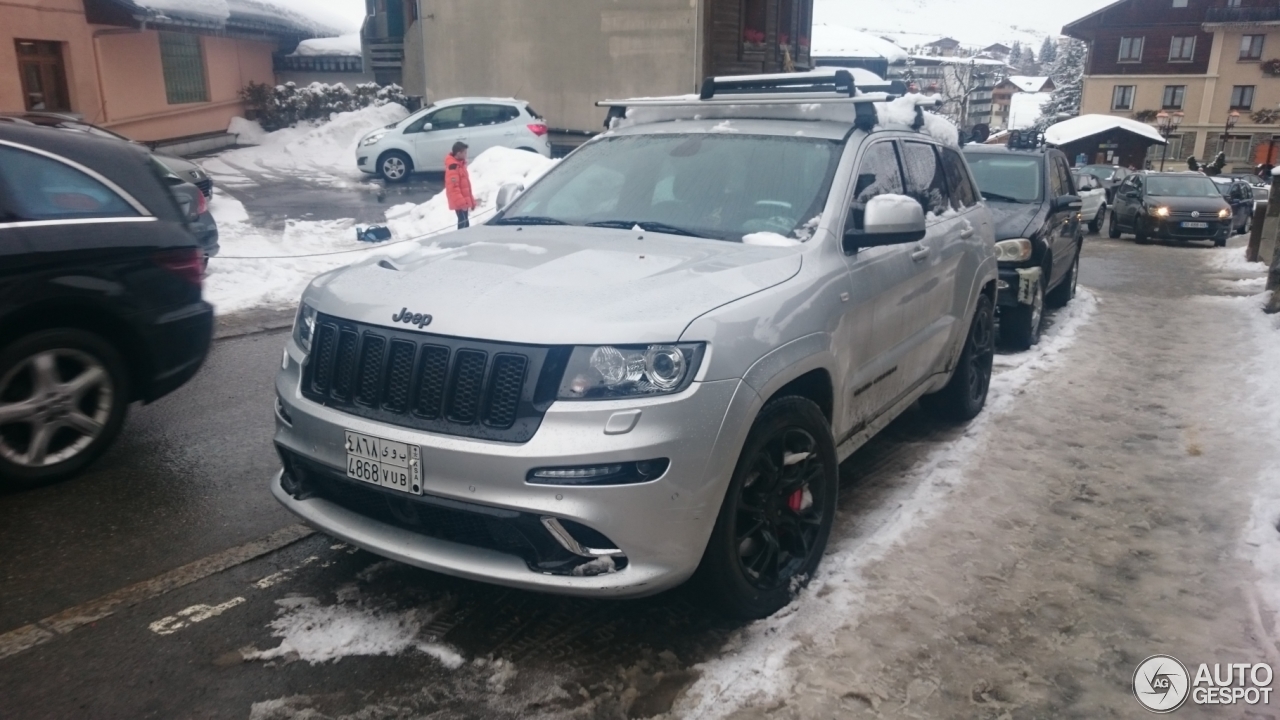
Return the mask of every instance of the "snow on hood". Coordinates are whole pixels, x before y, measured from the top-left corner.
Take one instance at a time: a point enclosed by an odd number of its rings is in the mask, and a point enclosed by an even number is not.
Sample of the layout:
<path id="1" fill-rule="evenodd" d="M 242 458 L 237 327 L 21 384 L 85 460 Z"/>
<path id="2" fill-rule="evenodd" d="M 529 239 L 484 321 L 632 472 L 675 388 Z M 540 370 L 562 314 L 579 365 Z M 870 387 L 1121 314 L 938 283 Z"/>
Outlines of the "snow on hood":
<path id="1" fill-rule="evenodd" d="M 1162 145 L 1167 143 L 1154 127 L 1128 118 L 1097 114 L 1089 114 L 1062 121 L 1051 126 L 1044 133 L 1046 143 L 1059 146 L 1094 135 L 1116 129 L 1121 129 L 1144 137 Z"/>
<path id="2" fill-rule="evenodd" d="M 584 344 L 670 342 L 678 339 L 692 320 L 720 306 L 791 279 L 801 269 L 801 254 L 787 247 L 759 247 L 725 241 L 691 239 L 654 233 L 557 226 L 479 226 L 420 242 L 414 250 L 393 258 L 373 258 L 317 278 L 304 297 L 318 310 L 361 322 L 393 327 L 392 316 L 404 308 L 433 315 L 432 333 L 531 344 Z"/>
<path id="3" fill-rule="evenodd" d="M 909 54 L 894 43 L 871 34 L 842 26 L 823 23 L 815 23 L 812 28 L 811 55 L 816 58 L 829 57 L 858 57 L 862 58 L 883 57 L 891 64 L 906 63 Z"/>

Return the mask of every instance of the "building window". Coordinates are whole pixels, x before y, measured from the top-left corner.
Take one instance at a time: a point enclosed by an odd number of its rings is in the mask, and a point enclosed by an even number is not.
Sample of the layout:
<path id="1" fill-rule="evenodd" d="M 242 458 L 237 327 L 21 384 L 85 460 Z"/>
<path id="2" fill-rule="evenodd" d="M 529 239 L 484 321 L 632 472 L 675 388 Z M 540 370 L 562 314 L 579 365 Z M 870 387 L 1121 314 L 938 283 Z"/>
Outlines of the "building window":
<path id="1" fill-rule="evenodd" d="M 1120 40 L 1120 45 L 1118 62 L 1141 62 L 1144 37 L 1122 37 Z"/>
<path id="2" fill-rule="evenodd" d="M 1162 109 L 1168 109 L 1179 110 L 1183 108 L 1184 104 L 1186 86 L 1182 85 L 1175 85 L 1173 86 L 1165 86 L 1163 93 L 1162 104 Z"/>
<path id="3" fill-rule="evenodd" d="M 1232 90 L 1230 105 L 1231 109 L 1240 110 L 1251 110 L 1254 98 L 1254 94 L 1255 86 L 1234 86 Z"/>
<path id="4" fill-rule="evenodd" d="M 795 22 L 795 5 L 793 0 L 778 0 L 778 34 L 777 38 L 779 46 L 791 46 L 795 40 L 794 28 Z"/>
<path id="5" fill-rule="evenodd" d="M 1249 157 L 1249 153 L 1252 143 L 1252 137 L 1248 135 L 1240 136 L 1227 136 L 1227 140 L 1225 144 L 1224 152 L 1229 162 L 1240 162 L 1245 160 Z"/>
<path id="6" fill-rule="evenodd" d="M 1262 56 L 1265 35 L 1258 34 L 1256 35 L 1242 35 L 1239 58 L 1241 60 L 1260 60 Z"/>
<path id="7" fill-rule="evenodd" d="M 1177 8 L 1185 8 L 1189 5 L 1187 0 L 1173 0 L 1172 7 Z"/>
<path id="8" fill-rule="evenodd" d="M 1196 38 L 1193 36 L 1175 36 L 1171 38 L 1169 56 L 1169 62 L 1191 62 L 1194 57 L 1195 42 Z"/>
<path id="9" fill-rule="evenodd" d="M 199 37 L 191 34 L 161 31 L 159 35 L 160 43 L 161 61 L 168 104 L 176 104 L 203 102 L 208 101 L 204 62 Z"/>
<path id="10" fill-rule="evenodd" d="M 1132 110 L 1135 91 L 1135 86 L 1121 85 L 1114 86 L 1113 95 L 1112 110 Z"/>
<path id="11" fill-rule="evenodd" d="M 18 63 L 18 69 L 26 111 L 71 111 L 60 42 L 28 40 L 14 40 Z"/>
<path id="12" fill-rule="evenodd" d="M 765 42 L 766 0 L 742 0 L 743 30 L 742 35 L 744 44 L 748 46 L 762 46 Z M 752 47 L 752 50 L 764 49 Z"/>

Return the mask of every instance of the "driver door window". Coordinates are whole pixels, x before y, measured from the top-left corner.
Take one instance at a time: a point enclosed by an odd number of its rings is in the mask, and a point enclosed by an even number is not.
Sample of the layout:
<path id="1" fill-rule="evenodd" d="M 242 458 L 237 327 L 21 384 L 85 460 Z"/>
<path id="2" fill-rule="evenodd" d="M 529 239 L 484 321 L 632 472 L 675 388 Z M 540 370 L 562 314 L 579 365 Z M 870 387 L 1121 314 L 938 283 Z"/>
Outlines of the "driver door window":
<path id="1" fill-rule="evenodd" d="M 873 197 L 883 194 L 904 194 L 904 188 L 894 143 L 890 141 L 878 143 L 869 147 L 862 159 L 855 177 L 855 187 L 845 225 L 846 230 L 864 230 L 864 214 L 867 202 Z"/>
<path id="2" fill-rule="evenodd" d="M 443 169 L 444 156 L 450 152 L 454 143 L 459 141 L 468 142 L 468 132 L 463 123 L 465 106 L 458 105 L 441 108 L 416 121 L 405 130 L 406 138 L 412 143 L 414 167 L 422 170 Z M 432 125 L 429 130 L 425 129 L 426 124 Z"/>

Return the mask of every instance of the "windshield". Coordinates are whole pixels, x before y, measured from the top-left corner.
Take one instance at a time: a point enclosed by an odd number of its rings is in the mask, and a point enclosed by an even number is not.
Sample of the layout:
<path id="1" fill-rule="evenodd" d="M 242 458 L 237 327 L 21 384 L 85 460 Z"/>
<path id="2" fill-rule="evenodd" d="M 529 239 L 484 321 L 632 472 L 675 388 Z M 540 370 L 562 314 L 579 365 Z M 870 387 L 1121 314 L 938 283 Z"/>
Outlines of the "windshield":
<path id="1" fill-rule="evenodd" d="M 1147 194 L 1151 196 L 1194 197 L 1221 197 L 1216 184 L 1205 176 L 1190 175 L 1185 177 L 1167 177 L 1157 176 L 1149 177 L 1147 181 Z"/>
<path id="2" fill-rule="evenodd" d="M 1043 174 L 1041 170 L 1041 158 L 1037 156 L 972 152 L 965 155 L 982 194 L 986 199 L 999 202 L 1033 203 L 1041 200 Z"/>
<path id="3" fill-rule="evenodd" d="M 1079 169 L 1079 172 L 1091 175 L 1101 180 L 1107 180 L 1111 178 L 1115 172 L 1114 168 L 1103 166 L 1086 166 Z"/>
<path id="4" fill-rule="evenodd" d="M 802 227 L 822 211 L 842 146 L 838 141 L 789 137 L 701 133 L 619 136 L 593 141 L 571 155 L 505 210 L 492 224 L 525 223 L 587 225 L 628 229 L 639 226 L 647 230 L 741 242 L 745 235 L 764 232 L 804 239 Z"/>

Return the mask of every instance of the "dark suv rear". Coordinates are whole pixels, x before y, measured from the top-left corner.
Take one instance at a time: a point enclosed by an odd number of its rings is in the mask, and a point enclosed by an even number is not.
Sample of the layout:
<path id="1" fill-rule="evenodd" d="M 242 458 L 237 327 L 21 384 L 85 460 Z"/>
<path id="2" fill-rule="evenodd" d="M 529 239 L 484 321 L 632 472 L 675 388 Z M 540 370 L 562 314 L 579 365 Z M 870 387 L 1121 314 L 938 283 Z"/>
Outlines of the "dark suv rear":
<path id="1" fill-rule="evenodd" d="M 108 447 L 122 426 L 128 404 L 135 400 L 150 402 L 176 389 L 195 374 L 209 349 L 212 330 L 212 308 L 201 298 L 202 256 L 171 193 L 144 150 L 116 140 L 15 125 L 0 125 L 0 486 L 21 487 L 64 478 L 82 469 Z"/>

